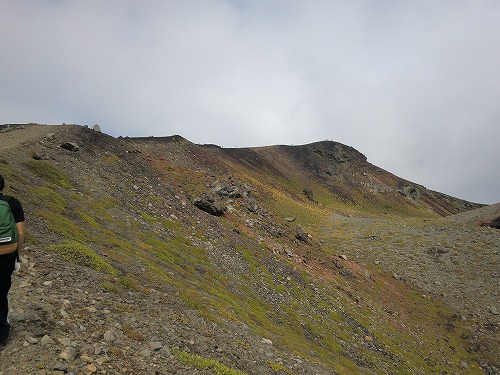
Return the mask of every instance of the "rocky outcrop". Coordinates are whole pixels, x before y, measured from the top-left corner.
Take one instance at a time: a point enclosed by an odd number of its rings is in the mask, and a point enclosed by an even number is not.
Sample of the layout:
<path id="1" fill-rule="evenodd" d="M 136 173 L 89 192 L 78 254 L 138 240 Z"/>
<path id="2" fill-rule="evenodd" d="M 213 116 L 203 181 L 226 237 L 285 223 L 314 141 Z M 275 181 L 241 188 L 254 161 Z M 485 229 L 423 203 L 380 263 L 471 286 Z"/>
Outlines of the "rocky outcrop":
<path id="1" fill-rule="evenodd" d="M 69 151 L 76 152 L 80 150 L 80 148 L 76 143 L 72 142 L 65 142 L 61 144 L 60 147 Z"/>
<path id="2" fill-rule="evenodd" d="M 234 199 L 242 201 L 244 206 L 251 212 L 257 213 L 259 206 L 255 198 L 250 196 L 251 189 L 245 184 L 235 183 L 230 176 L 227 180 L 217 180 L 210 186 L 210 190 L 197 197 L 192 197 L 191 202 L 198 208 L 214 216 L 221 216 L 228 211 L 228 206 Z"/>
<path id="3" fill-rule="evenodd" d="M 227 211 L 227 207 L 221 199 L 215 195 L 211 194 L 204 194 L 200 197 L 196 197 L 192 198 L 191 202 L 197 207 L 203 211 L 215 216 L 222 216 Z"/>

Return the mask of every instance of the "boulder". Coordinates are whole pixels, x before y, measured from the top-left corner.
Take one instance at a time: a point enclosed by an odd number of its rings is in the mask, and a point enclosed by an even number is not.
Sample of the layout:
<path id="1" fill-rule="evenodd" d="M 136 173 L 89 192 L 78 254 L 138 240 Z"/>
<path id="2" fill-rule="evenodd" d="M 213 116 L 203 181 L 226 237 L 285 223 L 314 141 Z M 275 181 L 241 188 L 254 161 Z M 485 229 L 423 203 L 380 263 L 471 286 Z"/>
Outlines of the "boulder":
<path id="1" fill-rule="evenodd" d="M 304 230 L 301 225 L 297 225 L 296 230 L 296 237 L 297 239 L 306 243 L 309 243 L 309 238 L 307 234 Z"/>
<path id="2" fill-rule="evenodd" d="M 420 197 L 420 192 L 416 187 L 412 186 L 404 186 L 402 190 L 402 194 L 406 196 L 408 198 L 413 200 L 414 201 L 418 202 Z"/>
<path id="3" fill-rule="evenodd" d="M 61 148 L 74 152 L 79 151 L 80 147 L 75 143 L 71 142 L 65 142 L 60 145 Z"/>
<path id="4" fill-rule="evenodd" d="M 223 203 L 219 200 L 212 196 L 208 195 L 204 195 L 203 197 L 194 197 L 191 201 L 195 206 L 204 211 L 212 215 L 217 216 L 222 216 L 227 210 Z"/>

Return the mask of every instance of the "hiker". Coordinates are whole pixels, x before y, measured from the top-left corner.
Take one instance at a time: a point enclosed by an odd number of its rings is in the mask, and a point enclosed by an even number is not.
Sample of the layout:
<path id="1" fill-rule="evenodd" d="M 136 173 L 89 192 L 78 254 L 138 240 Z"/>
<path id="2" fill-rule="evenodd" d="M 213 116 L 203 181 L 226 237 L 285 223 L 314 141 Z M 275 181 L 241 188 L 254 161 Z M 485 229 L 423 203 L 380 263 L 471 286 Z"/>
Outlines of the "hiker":
<path id="1" fill-rule="evenodd" d="M 5 345 L 8 339 L 10 330 L 10 324 L 8 318 L 8 294 L 11 284 L 11 276 L 15 268 L 16 260 L 19 260 L 19 255 L 23 248 L 25 236 L 24 219 L 24 211 L 18 199 L 3 194 L 5 183 L 4 177 L 0 174 L 0 200 L 8 202 L 8 208 L 0 201 L 0 222 L 4 224 L 0 228 L 2 232 L 0 235 L 0 345 Z M 6 225 L 12 227 L 8 233 L 9 228 L 5 229 Z M 5 221 L 5 215 L 9 215 Z"/>

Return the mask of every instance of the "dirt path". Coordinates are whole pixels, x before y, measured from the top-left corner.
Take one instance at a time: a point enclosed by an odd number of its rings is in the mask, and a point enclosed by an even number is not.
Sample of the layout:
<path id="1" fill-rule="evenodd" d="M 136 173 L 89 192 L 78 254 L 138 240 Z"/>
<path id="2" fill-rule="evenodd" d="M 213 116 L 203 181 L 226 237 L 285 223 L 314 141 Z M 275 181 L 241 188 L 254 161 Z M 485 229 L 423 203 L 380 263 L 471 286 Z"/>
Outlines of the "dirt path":
<path id="1" fill-rule="evenodd" d="M 25 144 L 37 139 L 42 138 L 52 131 L 50 130 L 57 125 L 41 125 L 36 124 L 32 125 L 0 125 L 0 150 L 5 151 L 20 147 Z"/>

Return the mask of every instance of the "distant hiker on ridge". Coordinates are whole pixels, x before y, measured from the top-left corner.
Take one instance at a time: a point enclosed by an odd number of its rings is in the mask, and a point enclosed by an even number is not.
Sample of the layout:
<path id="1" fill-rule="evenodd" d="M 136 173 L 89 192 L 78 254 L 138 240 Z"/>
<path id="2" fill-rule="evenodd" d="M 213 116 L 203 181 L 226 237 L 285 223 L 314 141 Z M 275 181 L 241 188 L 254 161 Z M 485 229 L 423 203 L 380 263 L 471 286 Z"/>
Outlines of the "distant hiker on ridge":
<path id="1" fill-rule="evenodd" d="M 15 268 L 16 259 L 19 260 L 19 254 L 23 248 L 25 236 L 24 217 L 24 211 L 18 199 L 3 194 L 3 190 L 5 185 L 4 177 L 0 175 L 0 346 L 7 343 L 10 331 L 10 324 L 8 318 L 8 295 L 11 285 L 11 276 Z"/>

